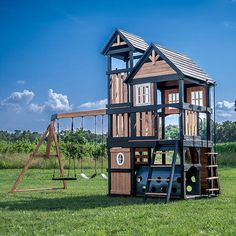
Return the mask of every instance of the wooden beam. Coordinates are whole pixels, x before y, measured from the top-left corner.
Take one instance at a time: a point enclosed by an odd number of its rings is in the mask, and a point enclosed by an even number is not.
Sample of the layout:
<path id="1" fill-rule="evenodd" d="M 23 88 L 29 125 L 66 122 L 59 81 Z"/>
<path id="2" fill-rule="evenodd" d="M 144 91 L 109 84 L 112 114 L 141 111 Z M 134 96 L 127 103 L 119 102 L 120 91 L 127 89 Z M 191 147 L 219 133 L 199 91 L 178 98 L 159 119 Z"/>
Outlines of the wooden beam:
<path id="1" fill-rule="evenodd" d="M 56 119 L 73 118 L 78 117 L 93 116 L 106 115 L 106 109 L 100 109 L 96 110 L 93 110 L 83 111 L 67 113 L 60 113 L 55 116 L 54 118 L 54 116 L 51 118 Z"/>
<path id="2" fill-rule="evenodd" d="M 38 191 L 43 191 L 48 190 L 46 191 L 55 190 L 60 190 L 65 188 L 63 187 L 53 187 L 51 188 L 43 188 L 29 189 L 21 189 L 13 191 L 15 192 L 23 192 Z"/>
<path id="3" fill-rule="evenodd" d="M 60 170 L 60 173 L 61 177 L 64 177 L 64 168 L 63 163 L 61 158 L 61 154 L 57 138 L 57 134 L 56 136 L 54 125 L 52 128 L 53 134 L 53 138 L 55 145 L 57 155 L 58 159 L 59 166 Z M 65 190 L 67 188 L 67 184 L 65 180 L 63 180 L 63 185 Z"/>
<path id="4" fill-rule="evenodd" d="M 47 144 L 45 155 L 45 156 L 49 156 L 51 148 L 51 146 L 53 139 L 52 141 L 53 137 L 53 128 L 51 127 L 54 127 L 54 121 L 51 121 L 49 129 Z"/>

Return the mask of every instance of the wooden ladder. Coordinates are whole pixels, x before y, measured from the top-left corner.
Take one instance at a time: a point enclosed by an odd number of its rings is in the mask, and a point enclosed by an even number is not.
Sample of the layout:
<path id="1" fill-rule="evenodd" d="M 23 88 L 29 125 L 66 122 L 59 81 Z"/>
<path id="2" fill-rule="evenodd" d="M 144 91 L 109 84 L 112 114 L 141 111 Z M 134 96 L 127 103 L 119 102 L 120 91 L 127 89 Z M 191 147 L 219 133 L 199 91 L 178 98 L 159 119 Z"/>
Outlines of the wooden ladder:
<path id="1" fill-rule="evenodd" d="M 208 176 L 206 179 L 208 183 L 208 189 L 206 190 L 210 196 L 215 196 L 219 194 L 220 193 L 220 189 L 219 178 L 217 169 L 218 165 L 216 163 L 216 158 L 218 153 L 214 152 L 208 152 L 204 154 L 206 154 L 208 158 L 208 164 L 206 167 L 208 170 Z"/>
<path id="2" fill-rule="evenodd" d="M 168 183 L 167 193 L 154 193 L 150 191 L 150 185 L 152 181 L 156 181 L 157 180 L 152 178 L 153 171 L 156 167 L 157 168 L 159 167 L 155 165 L 155 161 L 156 155 L 159 150 L 158 144 L 158 140 L 155 144 L 152 155 L 149 168 L 148 175 L 146 182 L 146 186 L 144 198 L 144 200 L 145 202 L 148 197 L 166 197 L 166 202 L 167 204 L 170 200 L 172 187 L 174 174 L 178 150 L 178 141 L 176 141 L 175 146 L 174 144 L 173 149 L 170 149 L 168 146 L 168 150 L 174 150 L 173 156 L 172 158 L 172 162 L 169 180 Z M 167 181 L 167 179 L 162 179 L 162 181 Z M 163 151 L 162 149 L 161 151 Z"/>

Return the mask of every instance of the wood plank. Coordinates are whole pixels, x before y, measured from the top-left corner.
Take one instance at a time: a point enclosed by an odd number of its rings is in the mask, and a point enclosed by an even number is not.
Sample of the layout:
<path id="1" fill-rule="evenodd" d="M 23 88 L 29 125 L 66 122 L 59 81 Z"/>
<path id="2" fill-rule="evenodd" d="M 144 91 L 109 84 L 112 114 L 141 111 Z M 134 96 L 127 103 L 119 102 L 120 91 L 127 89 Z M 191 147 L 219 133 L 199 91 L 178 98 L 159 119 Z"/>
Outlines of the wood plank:
<path id="1" fill-rule="evenodd" d="M 89 116 L 93 116 L 106 115 L 106 109 L 99 109 L 95 110 L 91 110 L 75 112 L 63 113 L 56 114 L 58 115 L 55 117 L 59 119 L 68 118 L 82 117 Z"/>
<path id="2" fill-rule="evenodd" d="M 46 149 L 45 156 L 49 156 L 50 154 L 51 146 L 53 139 L 53 131 L 52 126 L 56 125 L 53 123 L 55 122 L 51 122 L 51 124 L 49 130 L 47 144 Z"/>
<path id="3" fill-rule="evenodd" d="M 120 114 L 118 116 L 118 137 L 123 137 L 123 116 L 124 115 Z"/>
<path id="4" fill-rule="evenodd" d="M 128 137 L 128 113 L 124 113 L 124 137 Z"/>
<path id="5" fill-rule="evenodd" d="M 43 188 L 29 189 L 23 189 L 15 190 L 15 192 L 23 192 L 38 191 L 45 191 L 48 190 L 46 191 L 55 190 L 61 190 L 66 188 L 62 187 L 50 187 L 52 188 L 49 187 L 47 188 Z"/>
<path id="6" fill-rule="evenodd" d="M 119 103 L 119 91 L 120 93 L 119 86 L 119 79 L 117 75 L 115 77 L 115 82 L 116 80 L 115 85 L 115 89 L 116 87 L 115 94 L 115 103 Z"/>
<path id="7" fill-rule="evenodd" d="M 123 99 L 124 103 L 127 103 L 128 101 L 128 85 L 125 83 L 123 83 L 123 92 L 124 90 Z"/>
<path id="8" fill-rule="evenodd" d="M 114 75 L 111 76 L 112 80 L 111 78 L 112 84 L 111 93 L 112 103 L 115 103 L 115 79 Z"/>
<path id="9" fill-rule="evenodd" d="M 61 154 L 58 142 L 56 132 L 55 134 L 54 125 L 52 128 L 53 136 L 54 144 L 55 142 L 56 153 L 58 157 L 57 156 L 60 172 L 60 176 L 63 177 L 64 177 L 64 167 L 63 162 L 61 156 Z M 65 180 L 61 181 L 63 182 L 63 185 L 65 189 L 67 188 L 67 184 Z"/>
<path id="10" fill-rule="evenodd" d="M 124 194 L 129 195 L 131 192 L 131 182 L 130 173 L 119 173 L 114 172 L 112 173 L 111 174 L 111 194 Z"/>
<path id="11" fill-rule="evenodd" d="M 123 85 L 121 77 L 121 74 L 118 74 L 117 78 L 118 77 L 119 88 L 118 99 L 118 103 L 123 103 Z"/>
<path id="12" fill-rule="evenodd" d="M 118 115 L 114 114 L 112 116 L 112 137 L 117 137 L 117 123 L 116 118 L 117 120 L 117 116 Z"/>
<path id="13" fill-rule="evenodd" d="M 152 116 L 152 112 L 148 112 L 148 116 L 147 114 L 148 118 L 148 136 L 153 136 L 153 123 Z"/>
<path id="14" fill-rule="evenodd" d="M 141 131 L 140 133 L 141 129 L 140 131 L 141 125 L 140 127 L 141 122 L 140 117 L 140 112 L 137 112 L 136 115 L 136 136 L 139 136 L 137 137 L 141 136 Z"/>
<path id="15" fill-rule="evenodd" d="M 155 50 L 152 50 L 152 63 L 154 66 L 156 61 L 155 58 Z"/>
<path id="16" fill-rule="evenodd" d="M 150 83 L 150 104 L 153 105 L 154 103 L 154 98 L 153 89 L 154 91 L 153 87 L 154 87 L 153 83 Z"/>
<path id="17" fill-rule="evenodd" d="M 142 118 L 142 123 L 141 136 L 148 136 L 147 127 L 147 125 L 146 112 L 142 112 L 141 114 Z"/>
<path id="18" fill-rule="evenodd" d="M 163 61 L 158 61 L 153 64 L 153 62 L 148 62 L 144 63 L 142 67 L 140 69 L 135 76 L 135 78 L 139 78 L 155 76 L 161 75 L 172 74 L 176 74 L 176 73 L 166 62 L 162 60 Z"/>

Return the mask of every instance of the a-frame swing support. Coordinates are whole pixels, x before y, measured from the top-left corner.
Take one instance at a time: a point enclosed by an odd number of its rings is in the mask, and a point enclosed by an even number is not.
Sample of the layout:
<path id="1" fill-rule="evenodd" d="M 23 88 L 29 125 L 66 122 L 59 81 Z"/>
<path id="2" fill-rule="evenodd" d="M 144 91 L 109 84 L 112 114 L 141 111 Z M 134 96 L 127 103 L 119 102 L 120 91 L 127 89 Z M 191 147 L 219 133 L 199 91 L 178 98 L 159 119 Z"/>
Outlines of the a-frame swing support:
<path id="1" fill-rule="evenodd" d="M 64 168 L 58 143 L 57 134 L 56 136 L 54 124 L 55 122 L 54 120 L 50 122 L 50 123 L 46 130 L 43 134 L 39 142 L 35 148 L 32 154 L 30 155 L 28 160 L 24 167 L 20 173 L 12 188 L 10 192 L 14 193 L 15 192 L 39 191 L 44 190 L 50 190 L 65 189 L 67 188 L 67 184 L 65 180 L 61 181 L 63 182 L 63 187 L 57 188 L 46 188 L 26 189 L 16 189 L 23 178 L 24 175 L 31 165 L 34 159 L 39 158 L 43 158 L 48 159 L 53 157 L 58 159 L 58 161 L 60 172 L 61 177 L 64 177 Z M 38 151 L 41 145 L 42 145 L 46 138 L 47 138 L 47 144 L 45 154 L 43 155 L 38 154 Z M 52 142 L 54 141 L 56 154 L 50 154 Z"/>
<path id="2" fill-rule="evenodd" d="M 79 117 L 94 116 L 106 115 L 106 109 L 100 109 L 96 110 L 84 111 L 77 112 L 65 113 L 55 114 L 51 116 L 51 121 L 45 132 L 43 134 L 39 142 L 30 156 L 27 162 L 21 171 L 12 188 L 10 192 L 14 193 L 15 192 L 39 191 L 48 190 L 67 189 L 67 184 L 65 179 L 61 181 L 63 182 L 63 187 L 59 188 L 46 188 L 26 189 L 16 189 L 23 178 L 24 175 L 29 168 L 35 158 L 43 158 L 48 159 L 53 157 L 58 159 L 58 162 L 60 170 L 60 175 L 61 179 L 65 178 L 64 177 L 64 166 L 62 161 L 61 154 L 55 129 L 55 121 L 58 119 L 63 119 Z M 40 147 L 46 139 L 47 137 L 47 143 L 46 150 L 44 155 L 39 155 L 38 151 Z M 52 142 L 54 142 L 56 151 L 56 154 L 50 154 Z"/>

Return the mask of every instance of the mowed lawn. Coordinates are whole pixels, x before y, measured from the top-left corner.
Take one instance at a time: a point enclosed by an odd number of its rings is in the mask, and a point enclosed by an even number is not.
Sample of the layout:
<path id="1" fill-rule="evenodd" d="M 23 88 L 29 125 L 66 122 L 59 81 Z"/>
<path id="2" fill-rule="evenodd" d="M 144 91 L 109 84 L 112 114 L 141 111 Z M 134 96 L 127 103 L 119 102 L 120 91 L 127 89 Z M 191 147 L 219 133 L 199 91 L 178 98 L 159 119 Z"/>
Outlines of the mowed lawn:
<path id="1" fill-rule="evenodd" d="M 37 192 L 9 194 L 8 192 L 20 170 L 0 170 L 0 234 L 3 235 L 236 235 L 236 168 L 221 168 L 220 172 L 222 195 L 217 198 L 182 201 L 173 201 L 167 205 L 162 201 L 155 199 L 151 199 L 144 203 L 142 198 L 118 197 L 107 197 L 107 182 L 99 177 L 88 181 L 80 179 L 77 181 L 72 181 L 68 183 L 68 189 L 51 192 Z M 50 181 L 52 170 L 37 170 L 33 169 L 28 172 L 23 182 L 22 187 L 35 187 L 60 186 L 60 182 Z"/>

